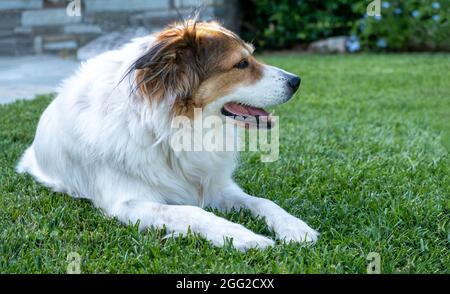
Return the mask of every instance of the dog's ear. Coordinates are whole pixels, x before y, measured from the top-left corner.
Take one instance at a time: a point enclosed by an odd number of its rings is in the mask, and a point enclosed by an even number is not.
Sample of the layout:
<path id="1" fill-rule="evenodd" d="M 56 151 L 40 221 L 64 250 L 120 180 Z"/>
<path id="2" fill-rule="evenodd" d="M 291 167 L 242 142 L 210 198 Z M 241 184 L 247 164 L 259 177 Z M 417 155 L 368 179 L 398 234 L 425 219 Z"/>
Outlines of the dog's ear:
<path id="1" fill-rule="evenodd" d="M 165 31 L 158 36 L 156 42 L 147 52 L 134 63 L 134 68 L 137 72 L 136 77 L 137 88 L 150 99 L 159 98 L 166 95 L 174 99 L 188 99 L 199 85 L 202 74 L 201 57 L 202 50 L 201 43 L 197 38 L 196 26 L 194 25 L 174 27 Z"/>

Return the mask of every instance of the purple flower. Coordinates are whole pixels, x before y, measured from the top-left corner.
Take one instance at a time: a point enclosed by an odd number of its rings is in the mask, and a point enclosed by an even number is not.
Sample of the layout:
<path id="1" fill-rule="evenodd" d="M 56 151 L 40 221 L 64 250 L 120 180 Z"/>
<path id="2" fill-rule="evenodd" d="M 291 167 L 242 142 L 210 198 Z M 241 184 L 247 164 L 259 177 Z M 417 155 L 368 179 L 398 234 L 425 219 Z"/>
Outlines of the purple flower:
<path id="1" fill-rule="evenodd" d="M 362 21 L 359 25 L 359 29 L 360 31 L 364 31 L 366 27 L 366 24 L 363 22 Z"/>
<path id="2" fill-rule="evenodd" d="M 440 15 L 433 15 L 432 18 L 434 21 L 439 21 L 440 19 Z"/>
<path id="3" fill-rule="evenodd" d="M 376 44 L 377 46 L 377 47 L 381 48 L 385 48 L 387 47 L 387 43 L 385 39 L 383 38 L 382 38 L 378 40 Z"/>
<path id="4" fill-rule="evenodd" d="M 395 8 L 394 11 L 395 14 L 401 14 L 402 13 L 402 9 L 400 8 Z"/>
<path id="5" fill-rule="evenodd" d="M 346 42 L 346 46 L 348 51 L 349 52 L 353 53 L 360 50 L 360 43 L 357 37 L 358 36 L 353 35 L 348 38 Z"/>
<path id="6" fill-rule="evenodd" d="M 382 7 L 385 8 L 389 8 L 390 7 L 390 3 L 386 1 L 383 1 L 382 3 Z"/>
<path id="7" fill-rule="evenodd" d="M 436 2 L 433 2 L 432 4 L 432 8 L 437 9 L 441 8 L 440 7 L 440 3 Z"/>
<path id="8" fill-rule="evenodd" d="M 411 14 L 412 16 L 416 18 L 420 16 L 420 12 L 418 10 L 414 10 Z"/>

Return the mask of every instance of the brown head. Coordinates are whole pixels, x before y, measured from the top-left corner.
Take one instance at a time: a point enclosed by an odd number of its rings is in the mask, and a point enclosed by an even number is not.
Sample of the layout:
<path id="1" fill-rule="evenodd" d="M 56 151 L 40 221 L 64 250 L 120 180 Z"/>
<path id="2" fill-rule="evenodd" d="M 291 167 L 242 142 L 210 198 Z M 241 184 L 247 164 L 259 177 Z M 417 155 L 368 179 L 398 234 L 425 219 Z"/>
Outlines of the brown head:
<path id="1" fill-rule="evenodd" d="M 237 120 L 241 119 L 266 117 L 269 115 L 261 108 L 282 103 L 290 99 L 300 85 L 300 78 L 283 70 L 260 63 L 253 55 L 254 47 L 244 42 L 235 34 L 214 22 L 204 22 L 188 21 L 183 24 L 176 24 L 169 27 L 157 35 L 155 41 L 143 56 L 134 63 L 133 68 L 136 73 L 136 81 L 137 87 L 144 97 L 155 102 L 170 98 L 173 102 L 171 112 L 175 115 L 193 116 L 194 108 L 200 108 L 211 114 L 230 116 Z"/>

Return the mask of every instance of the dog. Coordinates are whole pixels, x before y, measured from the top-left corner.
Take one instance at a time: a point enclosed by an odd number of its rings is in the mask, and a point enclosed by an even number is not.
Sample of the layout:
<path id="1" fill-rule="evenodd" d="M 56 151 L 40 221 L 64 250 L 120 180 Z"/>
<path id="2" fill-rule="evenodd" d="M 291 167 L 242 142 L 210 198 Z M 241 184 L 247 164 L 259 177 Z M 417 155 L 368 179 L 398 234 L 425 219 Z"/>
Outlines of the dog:
<path id="1" fill-rule="evenodd" d="M 170 235 L 185 235 L 192 231 L 219 247 L 231 242 L 236 249 L 243 251 L 253 248 L 262 249 L 274 245 L 274 241 L 205 210 L 211 208 L 221 211 L 248 209 L 255 217 L 262 217 L 280 240 L 307 243 L 315 242 L 319 234 L 301 220 L 291 215 L 271 201 L 246 194 L 233 180 L 232 175 L 237 165 L 237 152 L 174 151 L 170 142 L 175 130 L 171 126 L 174 117 L 184 116 L 193 121 L 195 109 L 201 109 L 204 115 L 218 115 L 228 127 L 227 119 L 239 121 L 238 117 L 255 118 L 256 123 L 247 122 L 246 127 L 259 128 L 263 120 L 270 122 L 269 114 L 262 108 L 288 102 L 299 87 L 301 81 L 298 76 L 260 62 L 253 56 L 254 47 L 217 23 L 192 20 L 174 24 L 155 34 L 136 39 L 119 49 L 104 53 L 85 62 L 75 74 L 62 83 L 57 95 L 41 116 L 32 145 L 24 153 L 17 166 L 17 172 L 30 174 L 39 182 L 57 192 L 65 193 L 77 198 L 87 198 L 109 217 L 114 217 L 125 224 L 138 223 L 141 230 L 148 228 L 166 229 Z"/>

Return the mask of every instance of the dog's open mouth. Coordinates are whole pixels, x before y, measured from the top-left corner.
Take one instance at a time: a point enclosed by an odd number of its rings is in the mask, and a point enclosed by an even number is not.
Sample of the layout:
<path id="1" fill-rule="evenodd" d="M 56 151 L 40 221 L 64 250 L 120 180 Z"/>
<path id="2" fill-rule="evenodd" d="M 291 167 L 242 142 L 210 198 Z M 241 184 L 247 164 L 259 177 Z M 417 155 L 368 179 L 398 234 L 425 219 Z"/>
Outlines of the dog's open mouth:
<path id="1" fill-rule="evenodd" d="M 222 107 L 221 112 L 224 116 L 231 118 L 239 124 L 244 126 L 246 128 L 255 128 L 270 129 L 274 125 L 275 121 L 272 116 L 268 112 L 263 109 L 234 102 L 228 102 Z"/>

